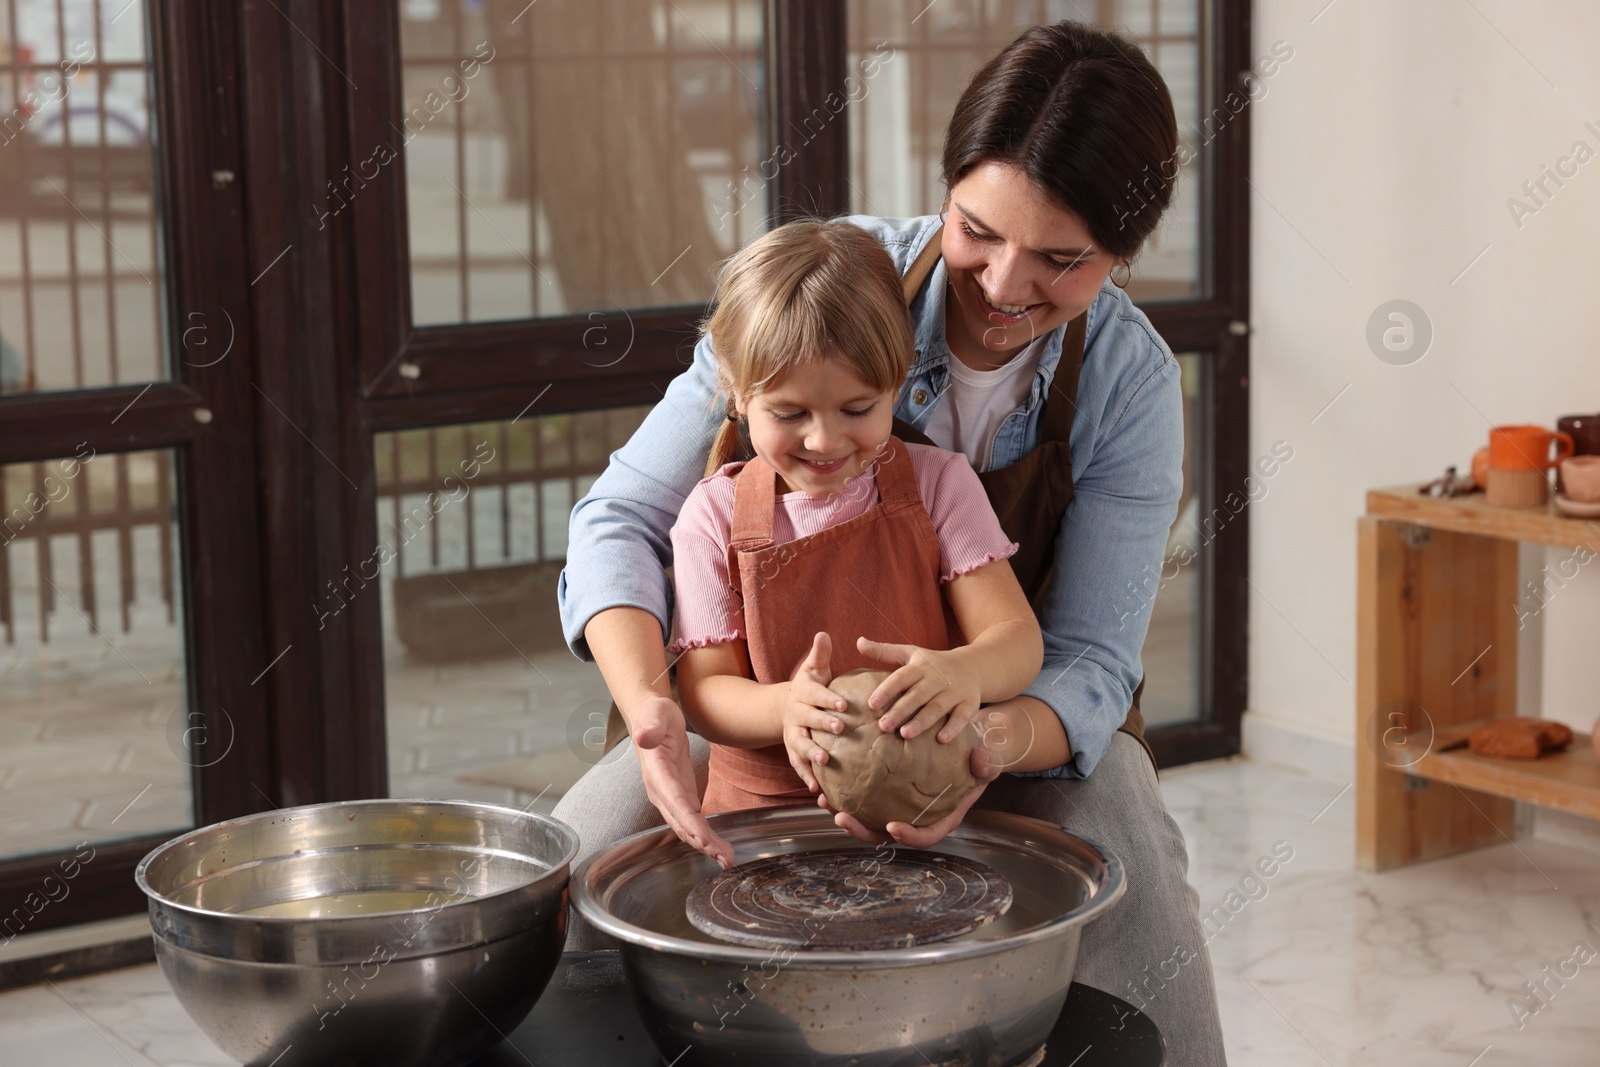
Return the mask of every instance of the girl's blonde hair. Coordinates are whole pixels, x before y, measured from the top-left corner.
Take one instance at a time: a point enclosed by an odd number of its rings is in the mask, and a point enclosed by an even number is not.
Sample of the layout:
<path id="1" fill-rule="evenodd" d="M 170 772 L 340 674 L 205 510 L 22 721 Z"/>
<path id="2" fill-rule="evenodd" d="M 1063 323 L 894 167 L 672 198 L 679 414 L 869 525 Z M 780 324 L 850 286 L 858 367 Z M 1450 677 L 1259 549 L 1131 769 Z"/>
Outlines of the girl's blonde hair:
<path id="1" fill-rule="evenodd" d="M 735 398 L 744 401 L 768 387 L 778 378 L 817 359 L 840 359 L 875 390 L 898 390 L 909 370 L 915 339 L 898 269 L 877 239 L 863 229 L 843 221 L 800 220 L 775 228 L 750 243 L 723 264 L 718 277 L 715 309 L 702 325 L 702 333 L 710 337 L 718 367 L 718 393 L 732 413 Z M 723 422 L 709 456 L 705 477 L 738 457 L 738 425 L 731 419 Z"/>

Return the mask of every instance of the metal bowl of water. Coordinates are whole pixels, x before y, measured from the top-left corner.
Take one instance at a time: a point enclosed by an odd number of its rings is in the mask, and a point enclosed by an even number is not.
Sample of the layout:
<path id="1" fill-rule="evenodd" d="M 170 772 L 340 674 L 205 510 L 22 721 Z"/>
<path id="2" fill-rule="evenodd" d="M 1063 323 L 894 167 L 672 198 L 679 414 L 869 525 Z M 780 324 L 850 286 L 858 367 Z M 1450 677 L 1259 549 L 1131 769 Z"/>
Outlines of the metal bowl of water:
<path id="1" fill-rule="evenodd" d="M 575 831 L 549 816 L 484 804 L 433 800 L 370 800 L 299 807 L 232 820 L 191 832 L 155 849 L 138 864 L 136 882 L 147 895 L 159 966 L 188 1014 L 227 1055 L 258 1067 L 326 1067 L 331 1064 L 383 1064 L 398 1067 L 457 1067 L 480 1056 L 523 1021 L 551 977 L 566 938 L 568 869 L 579 847 Z"/>
<path id="2" fill-rule="evenodd" d="M 862 951 L 751 948 L 715 940 L 692 926 L 685 912 L 686 895 L 719 868 L 664 828 L 632 836 L 587 859 L 573 877 L 573 904 L 586 920 L 621 943 L 621 957 L 642 1021 L 666 1060 L 698 1065 L 905 1067 L 929 1064 L 1004 1067 L 1036 1061 L 1068 994 L 1083 927 L 1118 901 L 1126 888 L 1122 863 L 1104 847 L 1036 820 L 1006 813 L 975 811 L 933 851 L 966 857 L 999 870 L 1011 884 L 1014 902 L 1000 919 L 950 940 L 912 948 Z M 794 807 L 716 816 L 710 822 L 734 847 L 740 863 L 774 855 L 854 845 L 820 808 Z M 890 846 L 862 846 L 862 879 L 871 880 L 873 859 Z"/>

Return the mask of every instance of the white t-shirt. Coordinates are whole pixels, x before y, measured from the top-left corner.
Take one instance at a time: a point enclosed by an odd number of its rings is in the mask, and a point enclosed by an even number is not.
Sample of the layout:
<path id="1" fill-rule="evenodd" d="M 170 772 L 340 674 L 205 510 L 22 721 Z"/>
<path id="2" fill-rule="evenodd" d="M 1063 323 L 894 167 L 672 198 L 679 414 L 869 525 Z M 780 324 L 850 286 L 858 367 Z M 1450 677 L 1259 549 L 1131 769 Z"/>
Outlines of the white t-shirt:
<path id="1" fill-rule="evenodd" d="M 993 440 L 1002 422 L 1020 407 L 1027 397 L 1044 349 L 1045 337 L 1041 336 L 1002 366 L 992 370 L 973 370 L 952 355 L 949 364 L 950 377 L 945 391 L 924 428 L 927 437 L 942 448 L 965 453 L 976 471 L 989 470 Z"/>

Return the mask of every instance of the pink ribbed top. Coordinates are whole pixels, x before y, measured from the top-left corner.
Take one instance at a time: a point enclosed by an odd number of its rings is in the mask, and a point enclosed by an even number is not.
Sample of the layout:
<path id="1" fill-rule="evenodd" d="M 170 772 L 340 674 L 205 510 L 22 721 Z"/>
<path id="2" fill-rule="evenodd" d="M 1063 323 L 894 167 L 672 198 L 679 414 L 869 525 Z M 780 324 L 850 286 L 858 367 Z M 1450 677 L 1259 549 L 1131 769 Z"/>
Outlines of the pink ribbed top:
<path id="1" fill-rule="evenodd" d="M 741 604 L 728 574 L 727 549 L 731 534 L 736 464 L 730 464 L 700 483 L 690 493 L 671 532 L 675 591 L 674 638 L 667 651 L 674 656 L 688 648 L 726 643 L 746 636 Z M 941 582 L 947 582 L 994 561 L 1011 557 L 1019 548 L 1003 532 L 976 473 L 964 455 L 923 445 L 907 444 L 922 499 L 939 539 Z M 773 535 L 775 545 L 809 536 L 862 514 L 879 501 L 875 475 L 868 471 L 850 482 L 841 493 L 818 499 L 798 491 L 778 496 Z"/>

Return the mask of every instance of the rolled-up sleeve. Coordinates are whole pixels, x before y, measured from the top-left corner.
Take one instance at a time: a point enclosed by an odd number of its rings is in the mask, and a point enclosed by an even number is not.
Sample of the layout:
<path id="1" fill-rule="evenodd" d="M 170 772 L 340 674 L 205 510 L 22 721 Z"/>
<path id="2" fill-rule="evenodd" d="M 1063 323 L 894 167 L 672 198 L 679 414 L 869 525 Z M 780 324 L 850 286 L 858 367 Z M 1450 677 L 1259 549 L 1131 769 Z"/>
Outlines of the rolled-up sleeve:
<path id="1" fill-rule="evenodd" d="M 1137 370 L 1119 396 L 1099 410 L 1078 408 L 1073 435 L 1074 495 L 1056 537 L 1055 574 L 1040 616 L 1045 648 L 1043 671 L 1025 693 L 1048 704 L 1064 724 L 1073 754 L 1068 764 L 1045 771 L 1023 772 L 1025 776 L 1087 778 L 1106 751 L 1116 730 L 1124 721 L 1142 675 L 1141 654 L 1159 582 L 1167 540 L 1181 494 L 1184 440 L 1181 377 L 1177 362 L 1153 336 L 1124 323 L 1124 333 L 1136 335 L 1149 358 L 1134 362 Z"/>
<path id="2" fill-rule="evenodd" d="M 574 508 L 570 518 L 567 557 L 557 592 L 564 637 L 575 655 L 587 661 L 592 657 L 583 634 L 588 621 L 601 611 L 616 607 L 637 607 L 651 612 L 661 624 L 664 642 L 671 626 L 671 587 L 665 571 L 673 559 L 669 532 L 687 496 L 700 481 L 721 417 L 712 407 L 716 391 L 715 363 L 708 337 L 700 338 L 691 367 L 668 385 L 663 397 L 626 444 L 612 454 L 608 466 Z"/>

